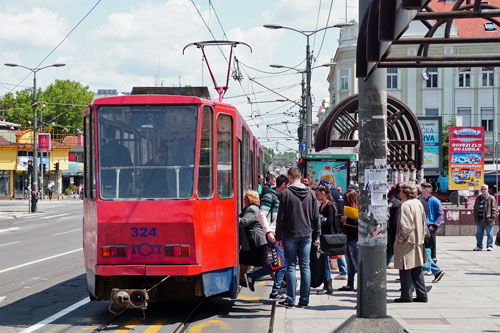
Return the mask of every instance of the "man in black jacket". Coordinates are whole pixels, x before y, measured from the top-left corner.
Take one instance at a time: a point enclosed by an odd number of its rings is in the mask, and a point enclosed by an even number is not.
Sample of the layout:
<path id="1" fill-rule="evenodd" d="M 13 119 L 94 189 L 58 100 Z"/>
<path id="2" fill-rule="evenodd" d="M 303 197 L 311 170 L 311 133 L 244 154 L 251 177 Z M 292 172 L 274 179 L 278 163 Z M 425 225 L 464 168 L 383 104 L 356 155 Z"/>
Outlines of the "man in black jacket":
<path id="1" fill-rule="evenodd" d="M 311 241 L 315 246 L 319 246 L 320 229 L 319 212 L 318 204 L 313 191 L 301 183 L 301 174 L 299 168 L 295 167 L 289 169 L 288 173 L 289 187 L 281 193 L 281 196 L 277 220 L 276 233 L 276 238 L 279 247 L 283 246 L 285 254 L 285 263 L 287 278 L 287 299 L 279 304 L 288 307 L 295 307 L 296 278 L 295 274 L 296 268 L 296 261 L 298 256 L 301 275 L 299 307 L 307 306 L 309 302 L 310 286 L 310 265 L 309 260 L 311 245 Z"/>

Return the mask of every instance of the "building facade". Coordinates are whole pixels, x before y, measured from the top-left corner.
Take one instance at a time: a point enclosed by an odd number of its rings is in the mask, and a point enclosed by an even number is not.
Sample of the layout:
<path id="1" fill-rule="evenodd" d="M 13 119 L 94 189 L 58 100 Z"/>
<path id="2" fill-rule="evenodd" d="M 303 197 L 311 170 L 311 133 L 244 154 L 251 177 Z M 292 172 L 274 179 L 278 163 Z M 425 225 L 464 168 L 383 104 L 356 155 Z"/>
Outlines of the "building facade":
<path id="1" fill-rule="evenodd" d="M 403 101 L 418 116 L 440 116 L 444 125 L 449 123 L 454 117 L 458 126 L 483 126 L 486 132 L 485 143 L 486 148 L 485 163 L 493 163 L 493 148 L 494 136 L 499 134 L 498 106 L 500 85 L 498 68 L 489 67 L 435 68 L 387 68 L 387 93 Z M 342 29 L 339 41 L 339 46 L 332 60 L 333 64 L 327 77 L 331 105 L 330 110 L 343 99 L 358 92 L 357 78 L 355 77 L 356 67 L 356 47 L 358 31 L 358 23 L 353 21 L 354 25 Z M 500 36 L 499 28 L 490 22 L 482 19 L 456 19 L 450 33 L 452 37 L 487 37 Z M 475 55 L 500 54 L 500 44 L 487 44 L 470 46 L 466 44 L 430 45 L 429 55 L 436 56 L 459 55 Z M 391 45 L 391 56 L 417 56 L 418 46 Z M 428 30 L 419 22 L 412 22 L 404 37 L 422 37 Z M 441 1 L 433 0 L 430 5 L 434 11 L 450 10 L 455 1 Z M 441 27 L 435 35 L 442 38 L 445 27 Z M 500 0 L 493 0 L 488 3 L 500 7 Z M 319 123 L 325 118 L 327 113 L 319 114 Z"/>

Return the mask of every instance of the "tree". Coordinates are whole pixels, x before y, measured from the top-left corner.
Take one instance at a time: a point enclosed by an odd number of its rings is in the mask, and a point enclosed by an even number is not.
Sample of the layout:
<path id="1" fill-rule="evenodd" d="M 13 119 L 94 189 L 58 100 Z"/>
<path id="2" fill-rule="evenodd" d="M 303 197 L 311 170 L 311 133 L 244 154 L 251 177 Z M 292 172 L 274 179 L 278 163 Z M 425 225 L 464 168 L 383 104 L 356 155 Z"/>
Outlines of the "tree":
<path id="1" fill-rule="evenodd" d="M 449 122 L 443 126 L 443 132 L 442 130 L 443 136 L 443 170 L 448 170 L 449 160 L 449 131 L 450 127 L 455 126 L 456 126 L 456 120 L 455 116 L 452 116 Z"/>
<path id="2" fill-rule="evenodd" d="M 264 170 L 269 170 L 269 168 L 273 163 L 275 154 L 273 149 L 265 147 L 263 147 L 264 149 Z"/>
<path id="3" fill-rule="evenodd" d="M 42 127 L 48 131 L 52 128 L 61 129 L 65 128 L 67 132 L 75 134 L 82 129 L 82 119 L 84 106 L 92 102 L 94 95 L 90 90 L 88 86 L 82 86 L 78 81 L 64 80 L 56 80 L 53 84 L 49 85 L 45 90 L 37 90 L 38 113 L 42 112 Z M 33 113 L 32 109 L 33 101 L 33 93 L 32 89 L 25 89 L 14 94 L 9 93 L 0 99 L 0 105 L 8 105 L 5 114 L 5 120 L 11 122 L 17 123 L 28 126 L 33 119 Z"/>

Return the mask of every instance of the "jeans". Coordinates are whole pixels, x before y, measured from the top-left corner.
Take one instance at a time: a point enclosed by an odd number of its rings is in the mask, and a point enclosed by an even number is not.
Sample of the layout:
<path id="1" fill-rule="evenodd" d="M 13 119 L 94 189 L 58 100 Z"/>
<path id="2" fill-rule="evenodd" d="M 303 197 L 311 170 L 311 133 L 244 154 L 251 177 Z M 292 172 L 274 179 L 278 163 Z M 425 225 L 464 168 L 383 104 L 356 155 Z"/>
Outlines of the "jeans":
<path id="1" fill-rule="evenodd" d="M 484 226 L 483 224 L 483 220 L 479 219 L 477 223 L 476 237 L 477 243 L 477 247 L 481 249 L 483 248 L 483 242 L 484 232 L 486 229 L 487 237 L 487 247 L 492 249 L 493 245 L 493 225 L 489 226 Z"/>
<path id="2" fill-rule="evenodd" d="M 287 283 L 287 302 L 295 305 L 296 283 L 296 260 L 298 256 L 301 275 L 299 304 L 306 305 L 309 303 L 310 286 L 311 281 L 310 264 L 311 236 L 305 237 L 284 239 L 283 244 L 284 244 L 285 260 Z"/>
<path id="3" fill-rule="evenodd" d="M 272 294 L 277 294 L 279 291 L 284 278 L 286 272 L 286 268 L 284 264 L 284 253 L 283 249 L 278 246 L 276 242 L 271 244 L 268 240 L 268 246 L 272 254 L 273 261 L 269 264 L 247 275 L 255 280 L 263 276 L 269 275 L 273 272 L 276 273 L 272 290 Z"/>
<path id="4" fill-rule="evenodd" d="M 337 259 L 337 263 L 340 275 L 347 275 L 347 266 L 345 256 L 343 256 L 339 259 Z"/>
<path id="5" fill-rule="evenodd" d="M 324 259 L 326 263 L 325 272 L 325 281 L 330 281 L 331 279 L 331 275 L 330 258 L 326 255 L 324 255 Z"/>
<path id="6" fill-rule="evenodd" d="M 435 276 L 439 274 L 442 270 L 434 261 L 434 260 L 431 259 L 430 263 L 431 269 L 432 274 Z"/>
<path id="7" fill-rule="evenodd" d="M 347 250 L 345 256 L 347 264 L 348 275 L 347 284 L 349 286 L 353 288 L 354 288 L 354 277 L 357 271 L 358 257 L 358 244 L 357 240 L 348 240 L 347 243 Z"/>

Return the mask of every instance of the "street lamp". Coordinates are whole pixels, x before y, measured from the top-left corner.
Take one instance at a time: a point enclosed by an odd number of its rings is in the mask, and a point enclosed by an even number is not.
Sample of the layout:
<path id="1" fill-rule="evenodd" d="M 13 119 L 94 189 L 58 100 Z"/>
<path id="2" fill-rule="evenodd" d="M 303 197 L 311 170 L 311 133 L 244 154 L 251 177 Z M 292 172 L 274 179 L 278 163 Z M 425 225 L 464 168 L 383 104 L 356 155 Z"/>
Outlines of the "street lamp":
<path id="1" fill-rule="evenodd" d="M 51 67 L 62 67 L 66 64 L 59 63 L 46 66 L 38 68 L 32 68 L 21 65 L 10 63 L 6 63 L 3 65 L 10 67 L 20 67 L 28 70 L 32 72 L 34 76 L 33 81 L 33 111 L 34 115 L 33 130 L 33 177 L 32 186 L 37 188 L 38 180 L 38 163 L 37 159 L 38 155 L 37 134 L 37 101 L 36 78 L 36 73 L 41 70 Z"/>
<path id="2" fill-rule="evenodd" d="M 271 64 L 270 67 L 279 69 L 281 68 L 285 68 L 290 70 L 294 70 L 298 73 L 302 73 L 302 79 L 301 83 L 302 91 L 301 99 L 302 103 L 301 106 L 300 119 L 300 123 L 298 128 L 298 132 L 299 150 L 300 157 L 305 157 L 302 150 L 303 140 L 304 126 L 307 122 L 307 119 L 305 119 L 304 114 L 308 114 L 306 111 L 307 108 L 305 100 L 306 101 L 307 92 L 305 88 L 304 74 L 308 72 L 305 70 L 300 70 L 293 67 L 285 66 L 283 65 Z M 327 63 L 310 68 L 310 70 L 321 67 L 330 67 L 336 63 Z M 306 127 L 306 138 L 307 142 L 311 142 L 311 140 L 307 138 L 307 129 L 312 127 Z M 312 106 L 311 109 L 311 119 L 310 117 L 312 123 Z M 308 151 L 309 145 L 306 151 Z M 312 140 L 312 133 L 311 136 Z"/>
<path id="3" fill-rule="evenodd" d="M 268 24 L 262 26 L 269 29 L 285 29 L 294 31 L 299 33 L 306 37 L 306 67 L 305 71 L 306 75 L 306 87 L 305 91 L 306 109 L 306 149 L 307 153 L 310 149 L 312 144 L 312 112 L 311 89 L 311 61 L 310 46 L 309 41 L 310 37 L 318 32 L 331 28 L 342 28 L 347 27 L 353 25 L 352 23 L 341 23 L 326 27 L 316 30 L 300 30 L 289 27 L 281 26 L 282 25 Z"/>

